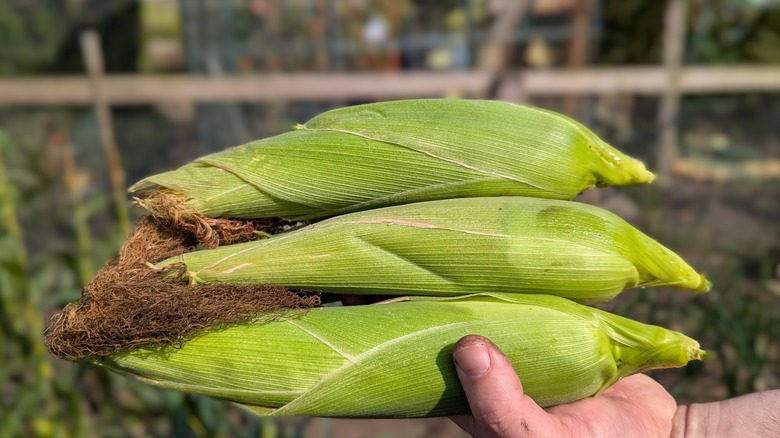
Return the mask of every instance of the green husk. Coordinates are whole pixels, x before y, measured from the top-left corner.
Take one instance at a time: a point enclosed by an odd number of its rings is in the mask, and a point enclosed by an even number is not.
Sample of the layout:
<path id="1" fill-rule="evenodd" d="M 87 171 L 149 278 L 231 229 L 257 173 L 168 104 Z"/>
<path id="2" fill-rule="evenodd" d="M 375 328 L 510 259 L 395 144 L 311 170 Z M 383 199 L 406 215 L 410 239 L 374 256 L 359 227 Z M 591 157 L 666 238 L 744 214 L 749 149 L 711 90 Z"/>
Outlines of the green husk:
<path id="1" fill-rule="evenodd" d="M 654 177 L 642 164 L 609 146 L 584 126 L 562 115 L 545 110 L 496 101 L 423 99 L 378 103 L 344 108 L 323 113 L 294 131 L 203 157 L 176 170 L 149 177 L 131 187 L 131 192 L 157 189 L 139 202 L 156 216 L 189 218 L 197 216 L 254 219 L 272 217 L 311 219 L 385 206 L 439 199 L 482 196 L 527 196 L 569 200 L 590 187 L 647 183 Z"/>
<path id="2" fill-rule="evenodd" d="M 417 417 L 468 414 L 468 405 L 452 365 L 451 350 L 454 343 L 466 334 L 480 334 L 493 340 L 509 358 L 523 382 L 525 392 L 545 407 L 596 395 L 624 376 L 654 368 L 678 367 L 705 355 L 695 341 L 679 333 L 647 325 L 553 296 L 485 294 L 450 299 L 416 298 L 409 302 L 348 307 L 315 308 L 299 317 L 263 323 L 238 325 L 207 332 L 178 348 L 143 349 L 119 353 L 92 361 L 116 371 L 133 374 L 153 385 L 216 397 L 242 404 L 261 414 L 343 417 Z"/>
<path id="3" fill-rule="evenodd" d="M 192 281 L 280 285 L 288 288 L 352 294 L 427 295 L 455 295 L 482 292 L 545 293 L 588 303 L 609 300 L 627 287 L 674 286 L 700 292 L 708 290 L 710 284 L 680 257 L 613 214 L 593 206 L 573 202 L 516 197 L 497 197 L 444 200 L 398 206 L 344 215 L 263 240 L 186 253 L 161 262 L 158 267 L 183 262 Z"/>

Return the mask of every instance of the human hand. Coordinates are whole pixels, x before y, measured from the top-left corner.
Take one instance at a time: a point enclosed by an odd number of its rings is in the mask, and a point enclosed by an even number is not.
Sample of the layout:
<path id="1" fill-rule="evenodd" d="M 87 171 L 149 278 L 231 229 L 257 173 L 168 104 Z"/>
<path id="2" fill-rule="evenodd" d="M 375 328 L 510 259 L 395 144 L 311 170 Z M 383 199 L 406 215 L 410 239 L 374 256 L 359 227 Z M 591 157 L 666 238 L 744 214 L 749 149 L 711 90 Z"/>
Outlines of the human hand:
<path id="1" fill-rule="evenodd" d="M 596 397 L 583 399 L 572 403 L 543 409 L 524 393 L 520 381 L 507 358 L 491 341 L 477 335 L 469 335 L 458 341 L 452 351 L 458 375 L 472 410 L 472 416 L 450 417 L 456 424 L 474 437 L 526 438 L 535 437 L 669 437 L 672 429 L 672 421 L 676 408 L 676 401 L 662 386 L 647 376 L 639 374 L 624 378 Z"/>

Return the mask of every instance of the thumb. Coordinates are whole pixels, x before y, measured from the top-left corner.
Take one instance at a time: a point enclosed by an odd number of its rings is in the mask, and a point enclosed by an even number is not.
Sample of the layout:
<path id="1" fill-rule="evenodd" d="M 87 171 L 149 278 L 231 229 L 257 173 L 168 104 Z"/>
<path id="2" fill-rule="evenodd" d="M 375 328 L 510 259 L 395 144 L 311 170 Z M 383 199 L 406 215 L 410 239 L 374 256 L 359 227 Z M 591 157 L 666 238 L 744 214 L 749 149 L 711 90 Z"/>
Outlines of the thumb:
<path id="1" fill-rule="evenodd" d="M 453 356 L 457 373 L 471 408 L 472 416 L 455 417 L 451 419 L 467 432 L 476 437 L 518 437 L 557 436 L 553 431 L 560 430 L 560 425 L 529 397 L 523 393 L 521 382 L 510 363 L 497 346 L 487 339 L 476 335 L 468 335 L 458 341 L 453 348 Z"/>

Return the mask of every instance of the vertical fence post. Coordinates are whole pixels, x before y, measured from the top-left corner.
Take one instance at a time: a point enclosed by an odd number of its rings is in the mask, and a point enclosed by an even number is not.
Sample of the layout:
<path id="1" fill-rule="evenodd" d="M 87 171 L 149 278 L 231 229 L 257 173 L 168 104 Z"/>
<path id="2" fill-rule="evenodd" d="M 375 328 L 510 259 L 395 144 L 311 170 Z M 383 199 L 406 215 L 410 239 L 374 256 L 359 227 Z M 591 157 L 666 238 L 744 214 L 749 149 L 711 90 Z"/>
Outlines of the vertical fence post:
<path id="1" fill-rule="evenodd" d="M 522 22 L 526 15 L 531 4 L 531 0 L 517 0 L 504 3 L 505 10 L 495 20 L 489 32 L 488 40 L 483 45 L 480 49 L 477 57 L 476 68 L 494 73 L 498 73 L 506 69 L 510 54 L 510 50 L 515 44 L 514 36 L 518 25 Z"/>
<path id="2" fill-rule="evenodd" d="M 119 150 L 115 140 L 113 125 L 110 109 L 103 90 L 104 67 L 103 57 L 99 37 L 94 31 L 86 31 L 81 34 L 81 48 L 89 78 L 89 83 L 93 98 L 93 103 L 97 119 L 101 144 L 106 160 L 110 181 L 112 197 L 120 233 L 126 237 L 130 232 L 130 224 L 129 215 L 125 192 L 126 179 Z"/>
<path id="3" fill-rule="evenodd" d="M 659 142 L 657 154 L 657 171 L 660 176 L 667 177 L 671 174 L 672 168 L 679 155 L 678 136 L 678 118 L 680 102 L 680 75 L 683 58 L 686 35 L 686 19 L 689 0 L 668 0 L 664 21 L 664 30 L 662 54 L 667 84 L 662 93 L 658 113 Z"/>
<path id="4" fill-rule="evenodd" d="M 566 69 L 575 70 L 583 68 L 586 64 L 588 56 L 588 50 L 590 42 L 590 27 L 594 4 L 593 0 L 581 0 L 575 7 L 570 19 L 571 35 L 566 50 Z M 568 94 L 563 97 L 562 109 L 564 113 L 574 118 L 579 118 L 579 112 L 581 95 Z"/>

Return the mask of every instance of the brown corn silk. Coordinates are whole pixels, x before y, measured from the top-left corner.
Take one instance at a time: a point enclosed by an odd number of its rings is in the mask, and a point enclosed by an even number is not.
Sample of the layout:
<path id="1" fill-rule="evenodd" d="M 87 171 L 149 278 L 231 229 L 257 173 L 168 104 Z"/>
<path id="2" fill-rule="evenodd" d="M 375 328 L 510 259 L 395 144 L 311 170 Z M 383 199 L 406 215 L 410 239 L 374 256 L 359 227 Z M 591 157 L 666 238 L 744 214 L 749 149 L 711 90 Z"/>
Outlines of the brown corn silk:
<path id="1" fill-rule="evenodd" d="M 248 219 L 213 218 L 205 215 L 186 204 L 187 197 L 174 191 L 166 189 L 160 189 L 152 193 L 142 194 L 135 198 L 135 203 L 145 209 L 155 212 L 155 216 L 166 222 L 172 227 L 191 234 L 204 248 L 215 248 L 221 245 L 257 239 L 260 235 L 269 235 L 291 227 L 290 222 L 278 217 L 274 217 L 246 220 Z"/>
<path id="2" fill-rule="evenodd" d="M 105 356 L 115 352 L 144 346 L 153 348 L 165 345 L 180 345 L 196 333 L 205 329 L 256 320 L 261 313 L 265 319 L 272 319 L 289 312 L 317 306 L 320 302 L 318 295 L 291 292 L 281 286 L 265 285 L 236 285 L 214 284 L 189 285 L 182 278 L 183 268 L 175 265 L 162 270 L 151 270 L 147 265 L 190 250 L 197 242 L 192 233 L 146 216 L 140 222 L 137 229 L 121 248 L 119 256 L 105 265 L 90 284 L 86 286 L 80 299 L 68 305 L 58 314 L 53 317 L 45 336 L 45 342 L 50 351 L 61 358 L 74 361 L 91 356 Z"/>

